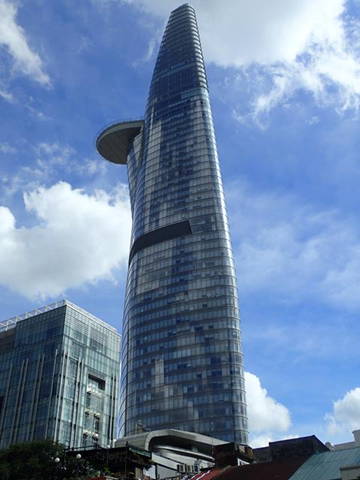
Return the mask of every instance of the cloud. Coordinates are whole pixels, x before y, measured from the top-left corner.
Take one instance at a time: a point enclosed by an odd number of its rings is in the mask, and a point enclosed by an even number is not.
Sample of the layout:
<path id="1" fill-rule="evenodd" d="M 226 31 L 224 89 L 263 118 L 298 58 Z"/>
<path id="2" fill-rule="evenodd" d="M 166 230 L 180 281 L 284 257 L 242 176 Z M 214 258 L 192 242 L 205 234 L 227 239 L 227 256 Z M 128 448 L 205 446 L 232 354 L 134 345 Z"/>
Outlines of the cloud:
<path id="1" fill-rule="evenodd" d="M 244 183 L 234 182 L 227 190 L 230 223 L 234 240 L 234 249 L 237 265 L 240 296 L 263 292 L 281 302 L 295 303 L 311 299 L 348 310 L 358 310 L 360 306 L 360 298 L 358 294 L 360 287 L 360 232 L 357 222 L 350 216 L 346 217 L 338 210 L 319 210 L 294 196 L 264 192 L 258 193 Z"/>
<path id="2" fill-rule="evenodd" d="M 61 168 L 64 172 L 71 173 L 82 176 L 91 176 L 97 174 L 105 173 L 107 164 L 101 159 L 92 159 L 86 158 L 80 162 L 75 158 L 77 151 L 68 145 L 63 145 L 57 142 L 49 143 L 45 142 L 41 142 L 35 148 L 37 156 L 37 167 L 40 168 L 44 175 L 48 176 L 53 174 L 56 169 Z"/>
<path id="3" fill-rule="evenodd" d="M 30 48 L 24 29 L 16 23 L 17 5 L 4 0 L 0 0 L 0 45 L 6 48 L 8 52 L 11 56 L 14 62 L 14 67 L 23 74 L 28 76 L 37 82 L 46 86 L 50 86 L 50 77 L 44 72 L 43 63 L 39 55 Z"/>
<path id="4" fill-rule="evenodd" d="M 286 0 L 256 0 L 252 1 L 214 0 L 192 0 L 192 4 L 196 10 L 205 57 L 207 61 L 226 68 L 233 67 L 239 72 L 235 75 L 229 74 L 232 79 L 232 87 L 242 93 L 247 85 L 251 84 L 251 95 L 242 103 L 246 106 L 235 107 L 234 114 L 238 120 L 258 119 L 270 112 L 276 106 L 284 103 L 299 90 L 310 92 L 319 105 L 332 105 L 340 112 L 350 109 L 358 112 L 360 104 L 359 24 L 346 10 L 346 0 L 296 0 L 290 2 Z M 149 13 L 167 18 L 171 9 L 178 7 L 177 0 L 125 0 Z"/>
<path id="5" fill-rule="evenodd" d="M 268 446 L 268 444 L 274 440 L 272 436 L 268 435 L 259 435 L 254 437 L 252 435 L 250 442 L 249 442 L 252 448 L 259 448 Z"/>
<path id="6" fill-rule="evenodd" d="M 292 439 L 299 438 L 299 435 L 281 435 L 279 439 L 278 436 L 269 435 L 265 434 L 263 435 L 251 436 L 251 440 L 250 443 L 252 448 L 258 448 L 268 446 L 270 442 L 273 442 L 281 440 L 287 440 Z"/>
<path id="7" fill-rule="evenodd" d="M 333 412 L 326 415 L 325 418 L 328 424 L 328 434 L 333 435 L 345 432 L 347 433 L 360 428 L 360 387 L 356 387 L 345 394 L 343 398 L 334 401 L 333 406 Z"/>
<path id="8" fill-rule="evenodd" d="M 314 318 L 310 315 L 299 320 L 296 312 L 290 323 L 288 319 L 289 315 L 286 310 L 282 310 L 269 322 L 269 315 L 264 317 L 264 322 L 260 328 L 253 329 L 249 328 L 246 332 L 246 343 L 248 348 L 261 350 L 263 355 L 268 358 L 272 357 L 277 368 L 281 368 L 284 363 L 293 365 L 294 369 L 305 360 L 316 362 L 333 362 L 334 356 L 334 344 L 336 344 L 337 355 L 347 362 L 357 359 L 357 341 L 360 330 L 357 326 L 353 327 L 353 318 L 346 321 L 341 313 L 337 318 L 333 312 L 326 322 L 314 322 Z M 259 295 L 266 297 L 268 292 L 262 290 Z M 285 317 L 288 322 L 283 322 Z"/>
<path id="9" fill-rule="evenodd" d="M 246 386 L 248 410 L 249 424 L 249 428 L 251 432 L 256 432 L 277 431 L 284 432 L 290 427 L 291 423 L 289 410 L 284 406 L 268 395 L 267 390 L 261 386 L 260 379 L 255 375 L 245 371 L 245 382 Z"/>
<path id="10" fill-rule="evenodd" d="M 0 142 L 0 152 L 6 154 L 11 154 L 16 153 L 16 149 L 10 145 L 6 142 Z"/>
<path id="11" fill-rule="evenodd" d="M 152 38 L 149 42 L 147 50 L 143 57 L 134 61 L 133 62 L 133 66 L 136 67 L 141 63 L 144 62 L 148 62 L 151 58 L 152 60 L 155 51 L 156 45 L 157 47 L 157 42 L 155 38 Z"/>
<path id="12" fill-rule="evenodd" d="M 265 0 L 255 0 L 251 2 L 244 0 L 236 2 L 232 0 L 224 0 L 220 3 L 216 0 L 194 0 L 190 3 L 194 6 L 201 31 L 202 44 L 205 51 L 207 60 L 221 66 L 232 66 L 241 67 L 246 64 L 253 63 L 269 64 L 282 61 L 289 62 L 293 61 L 313 42 L 318 43 L 328 41 L 338 44 L 342 32 L 339 18 L 344 10 L 345 0 L 320 0 L 316 3 L 309 0 L 298 0 L 291 3 L 286 0 L 275 0 L 270 3 Z M 165 3 L 161 0 L 127 0 L 126 2 L 142 8 L 148 12 L 167 18 L 171 10 L 179 6 L 178 0 L 170 0 Z"/>
<path id="13" fill-rule="evenodd" d="M 260 379 L 255 375 L 245 371 L 245 380 L 247 399 L 248 410 L 249 428 L 251 436 L 251 444 L 253 447 L 266 445 L 272 440 L 276 432 L 284 432 L 288 430 L 291 424 L 290 413 L 286 407 L 268 395 L 267 390 L 261 386 Z"/>
<path id="14" fill-rule="evenodd" d="M 7 175 L 5 171 L 0 172 L 0 183 L 2 186 L 0 197 L 0 201 L 8 201 L 11 197 L 20 192 L 27 190 L 34 190 L 42 185 L 48 185 L 54 183 L 59 177 L 63 179 L 78 177 L 82 182 L 91 177 L 98 179 L 107 172 L 107 163 L 99 158 L 86 158 L 79 160 L 79 154 L 73 147 L 56 142 L 42 142 L 34 146 L 26 145 L 26 153 L 24 150 L 17 153 L 25 156 L 30 151 L 32 155 L 31 159 L 26 159 L 26 166 L 23 166 L 11 175 Z M 5 154 L 16 153 L 16 149 L 5 143 L 0 144 L 0 152 Z"/>
<path id="15" fill-rule="evenodd" d="M 14 100 L 14 98 L 12 94 L 5 89 L 1 88 L 0 89 L 0 97 L 4 99 L 6 101 L 10 103 L 12 103 Z"/>
<path id="16" fill-rule="evenodd" d="M 26 211 L 36 217 L 36 224 L 30 228 L 17 227 L 13 213 L 7 207 L 0 207 L 0 284 L 9 288 L 31 299 L 38 298 L 43 300 L 48 297 L 57 297 L 68 289 L 80 287 L 87 283 L 94 283 L 103 279 L 114 281 L 115 270 L 125 266 L 128 254 L 131 219 L 127 190 L 121 185 L 111 195 L 99 190 L 90 195 L 79 189 L 74 189 L 67 183 L 61 182 L 49 188 L 39 188 L 23 195 Z"/>
<path id="17" fill-rule="evenodd" d="M 30 114 L 38 120 L 43 121 L 48 121 L 53 120 L 53 118 L 46 115 L 42 112 L 36 108 L 35 108 L 29 103 L 24 103 L 23 105 L 30 113 Z"/>

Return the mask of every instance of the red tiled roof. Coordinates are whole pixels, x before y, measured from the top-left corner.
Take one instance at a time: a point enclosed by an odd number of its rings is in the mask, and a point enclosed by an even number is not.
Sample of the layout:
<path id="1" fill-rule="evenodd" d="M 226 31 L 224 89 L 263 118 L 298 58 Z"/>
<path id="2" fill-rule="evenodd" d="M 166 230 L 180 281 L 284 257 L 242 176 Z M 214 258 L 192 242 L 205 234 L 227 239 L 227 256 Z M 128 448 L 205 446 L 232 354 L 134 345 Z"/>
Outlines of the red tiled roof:
<path id="1" fill-rule="evenodd" d="M 198 473 L 189 480 L 211 480 L 223 471 L 224 470 L 219 468 L 215 468 L 210 470 L 200 472 Z"/>
<path id="2" fill-rule="evenodd" d="M 217 480 L 288 480 L 302 464 L 306 461 L 308 457 L 303 457 L 293 458 L 281 461 L 274 461 L 248 465 L 233 467 L 231 467 L 223 471 L 217 478 Z"/>

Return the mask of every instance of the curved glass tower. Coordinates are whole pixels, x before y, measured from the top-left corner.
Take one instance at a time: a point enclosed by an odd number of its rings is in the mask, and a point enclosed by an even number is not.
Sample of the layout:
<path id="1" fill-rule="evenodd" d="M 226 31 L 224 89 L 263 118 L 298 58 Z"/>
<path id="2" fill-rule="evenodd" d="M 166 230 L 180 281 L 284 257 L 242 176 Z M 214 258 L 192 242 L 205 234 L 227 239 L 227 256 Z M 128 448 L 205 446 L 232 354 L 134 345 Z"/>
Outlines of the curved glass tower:
<path id="1" fill-rule="evenodd" d="M 144 120 L 120 123 L 106 129 L 97 140 L 98 152 L 110 161 L 127 164 L 133 220 L 133 225 L 122 338 L 121 420 L 122 436 L 138 433 L 144 428 L 152 429 L 173 428 L 201 433 L 228 441 L 247 444 L 247 422 L 243 365 L 236 279 L 211 111 L 204 63 L 194 9 L 186 4 L 172 12 L 164 34 L 152 79 Z"/>

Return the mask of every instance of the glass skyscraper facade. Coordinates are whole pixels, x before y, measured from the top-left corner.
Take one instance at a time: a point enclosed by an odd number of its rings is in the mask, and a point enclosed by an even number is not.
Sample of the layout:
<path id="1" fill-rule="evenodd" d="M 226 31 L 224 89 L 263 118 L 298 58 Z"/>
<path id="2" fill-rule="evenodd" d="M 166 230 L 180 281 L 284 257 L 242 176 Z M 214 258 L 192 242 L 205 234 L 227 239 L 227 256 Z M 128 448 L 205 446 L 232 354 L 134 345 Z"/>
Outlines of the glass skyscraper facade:
<path id="1" fill-rule="evenodd" d="M 155 429 L 170 428 L 197 432 L 229 441 L 247 444 L 247 419 L 242 351 L 236 279 L 208 90 L 207 79 L 194 9 L 186 4 L 172 12 L 162 40 L 151 83 L 144 120 L 118 123 L 104 130 L 96 141 L 99 153 L 112 162 L 127 165 L 133 221 L 122 338 L 121 413 L 122 435 L 131 435 L 139 432 L 141 428 Z"/>
<path id="2" fill-rule="evenodd" d="M 0 322 L 0 449 L 15 443 L 48 438 L 61 443 L 69 448 L 95 445 L 108 446 L 116 436 L 118 405 L 120 346 L 120 336 L 114 328 L 68 301 L 64 300 L 32 312 Z"/>

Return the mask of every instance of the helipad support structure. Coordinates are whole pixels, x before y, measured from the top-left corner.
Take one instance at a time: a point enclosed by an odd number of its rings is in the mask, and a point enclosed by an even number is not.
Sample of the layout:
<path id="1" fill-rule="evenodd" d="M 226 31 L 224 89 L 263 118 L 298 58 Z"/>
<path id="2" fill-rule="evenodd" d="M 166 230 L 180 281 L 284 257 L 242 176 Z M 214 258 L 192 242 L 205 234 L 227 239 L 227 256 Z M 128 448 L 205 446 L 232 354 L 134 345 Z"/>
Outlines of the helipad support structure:
<path id="1" fill-rule="evenodd" d="M 97 139 L 96 146 L 99 153 L 106 159 L 114 163 L 121 164 L 127 164 L 127 156 L 134 139 L 140 132 L 144 124 L 144 120 L 140 120 L 126 121 L 117 123 L 110 126 L 103 131 Z"/>
<path id="2" fill-rule="evenodd" d="M 207 80 L 194 9 L 186 4 L 172 12 L 160 47 L 151 84 L 144 120 L 124 122 L 108 127 L 98 138 L 97 147 L 100 154 L 110 161 L 127 165 L 133 224 L 122 337 L 121 416 L 122 435 L 133 435 L 143 428 L 153 430 L 168 428 L 196 432 L 229 441 L 247 444 L 247 419 L 236 279 L 209 98 Z"/>

